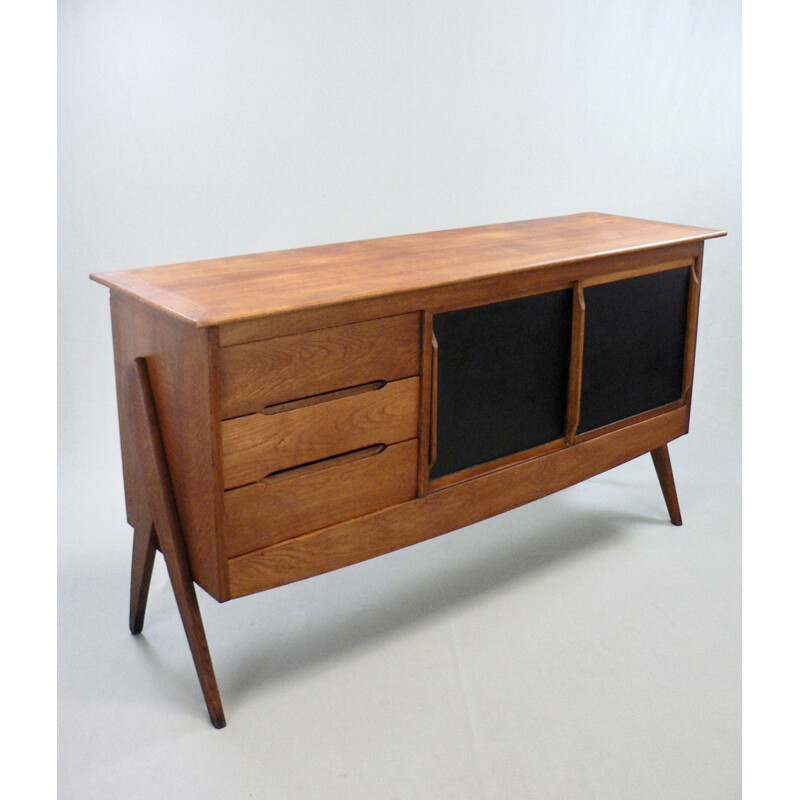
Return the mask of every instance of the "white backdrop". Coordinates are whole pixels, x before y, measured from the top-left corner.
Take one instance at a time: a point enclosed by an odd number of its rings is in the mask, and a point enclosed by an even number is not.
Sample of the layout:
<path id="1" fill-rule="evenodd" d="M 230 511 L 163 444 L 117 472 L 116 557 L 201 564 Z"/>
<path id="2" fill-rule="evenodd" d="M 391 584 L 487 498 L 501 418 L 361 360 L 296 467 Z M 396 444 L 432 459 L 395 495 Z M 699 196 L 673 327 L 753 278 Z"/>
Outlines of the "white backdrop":
<path id="1" fill-rule="evenodd" d="M 125 576 L 129 539 L 124 521 L 107 291 L 88 280 L 88 273 L 383 236 L 540 217 L 591 210 L 728 230 L 728 237 L 706 245 L 691 433 L 672 448 L 677 483 L 725 484 L 734 533 L 740 465 L 740 287 L 741 263 L 740 8 L 728 0 L 508 2 L 305 0 L 297 2 L 178 0 L 172 2 L 65 0 L 59 3 L 59 455 L 60 687 L 61 719 L 78 725 L 72 750 L 62 741 L 62 761 L 90 768 L 117 763 L 76 710 L 90 702 L 109 654 L 100 640 L 90 640 L 93 667 L 80 658 L 66 617 L 115 609 L 108 629 L 125 629 Z M 712 748 L 696 797 L 731 797 L 720 788 L 735 786 L 736 698 L 732 696 L 711 729 L 728 725 L 723 756 Z M 507 795 L 506 768 L 475 748 L 482 786 L 429 797 L 579 797 L 592 795 L 529 788 Z M 181 716 L 181 705 L 197 691 L 189 672 L 184 694 L 151 697 L 149 683 L 142 690 L 189 729 L 206 733 L 201 716 Z M 728 553 L 732 578 L 721 598 L 734 610 L 726 619 L 732 654 L 738 637 L 736 536 Z M 598 796 L 624 797 L 625 767 L 590 773 Z M 104 610 L 85 589 L 111 573 L 120 591 Z M 95 796 L 78 771 L 62 766 L 63 796 Z M 384 795 L 372 793 L 377 777 L 362 773 L 364 796 L 418 797 L 400 777 Z M 130 777 L 112 766 L 102 790 L 120 797 Z M 352 784 L 332 775 L 329 796 L 362 797 Z M 264 797 L 297 797 L 289 781 Z M 188 655 L 176 648 L 175 670 L 189 669 Z M 112 690 L 94 709 L 101 716 L 114 696 Z M 675 791 L 666 777 L 665 797 L 695 797 Z M 738 681 L 736 660 L 728 664 L 730 687 Z M 134 645 L 123 639 L 115 663 Z"/>

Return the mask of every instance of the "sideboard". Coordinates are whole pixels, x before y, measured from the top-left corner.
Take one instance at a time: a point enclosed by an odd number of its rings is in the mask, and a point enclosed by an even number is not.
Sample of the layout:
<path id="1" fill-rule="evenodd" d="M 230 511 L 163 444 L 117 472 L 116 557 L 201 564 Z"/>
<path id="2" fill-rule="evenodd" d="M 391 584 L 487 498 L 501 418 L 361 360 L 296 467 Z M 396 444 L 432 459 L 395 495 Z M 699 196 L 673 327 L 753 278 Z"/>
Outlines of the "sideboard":
<path id="1" fill-rule="evenodd" d="M 582 214 L 91 275 L 109 288 L 127 516 L 134 531 L 130 608 L 130 631 L 141 632 L 155 551 L 164 556 L 212 722 L 217 728 L 226 724 L 194 589 L 195 583 L 221 602 L 297 581 L 392 551 L 485 519 L 574 484 L 644 454 L 651 453 L 672 523 L 682 523 L 666 444 L 688 432 L 704 242 L 725 232 L 595 213 Z"/>

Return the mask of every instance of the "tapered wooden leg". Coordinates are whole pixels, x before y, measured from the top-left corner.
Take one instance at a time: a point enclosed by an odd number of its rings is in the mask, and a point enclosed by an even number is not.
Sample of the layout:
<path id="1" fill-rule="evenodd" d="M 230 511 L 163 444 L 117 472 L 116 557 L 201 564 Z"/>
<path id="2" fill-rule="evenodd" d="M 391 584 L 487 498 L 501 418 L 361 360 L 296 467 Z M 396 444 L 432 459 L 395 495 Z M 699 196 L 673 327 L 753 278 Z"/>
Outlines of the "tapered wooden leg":
<path id="1" fill-rule="evenodd" d="M 678 526 L 682 525 L 682 520 L 668 451 L 667 444 L 652 451 L 651 454 L 672 524 Z"/>
<path id="2" fill-rule="evenodd" d="M 140 633 L 143 627 L 147 600 L 157 544 L 154 526 L 151 524 L 134 529 L 132 566 L 131 571 L 129 628 L 134 635 Z"/>
<path id="3" fill-rule="evenodd" d="M 223 728 L 226 723 L 203 626 L 176 506 L 145 358 L 137 358 L 129 376 L 133 411 L 133 425 L 141 477 L 146 488 L 157 541 L 163 554 L 211 721 L 216 728 Z M 140 556 L 143 566 L 141 574 L 144 579 L 151 546 L 155 546 L 152 526 L 150 540 L 138 547 L 145 552 Z M 146 592 L 140 591 L 145 581 L 139 581 L 140 589 L 137 593 L 136 618 L 143 617 Z M 134 563 L 138 557 L 135 544 Z"/>

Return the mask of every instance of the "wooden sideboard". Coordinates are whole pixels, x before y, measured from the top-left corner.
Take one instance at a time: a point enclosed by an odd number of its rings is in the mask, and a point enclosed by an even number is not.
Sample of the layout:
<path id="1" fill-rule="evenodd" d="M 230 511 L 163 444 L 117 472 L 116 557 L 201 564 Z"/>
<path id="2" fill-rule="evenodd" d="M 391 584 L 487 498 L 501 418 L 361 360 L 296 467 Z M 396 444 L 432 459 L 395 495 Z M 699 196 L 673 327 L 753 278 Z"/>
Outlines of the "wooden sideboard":
<path id="1" fill-rule="evenodd" d="M 110 289 L 118 406 L 128 521 L 134 530 L 130 628 L 141 631 L 155 551 L 163 551 L 212 721 L 219 728 L 225 724 L 193 583 L 221 602 L 340 568 L 468 525 L 545 496 L 650 451 L 673 524 L 681 523 L 666 443 L 688 432 L 704 241 L 724 232 L 594 213 L 583 214 L 91 275 Z"/>

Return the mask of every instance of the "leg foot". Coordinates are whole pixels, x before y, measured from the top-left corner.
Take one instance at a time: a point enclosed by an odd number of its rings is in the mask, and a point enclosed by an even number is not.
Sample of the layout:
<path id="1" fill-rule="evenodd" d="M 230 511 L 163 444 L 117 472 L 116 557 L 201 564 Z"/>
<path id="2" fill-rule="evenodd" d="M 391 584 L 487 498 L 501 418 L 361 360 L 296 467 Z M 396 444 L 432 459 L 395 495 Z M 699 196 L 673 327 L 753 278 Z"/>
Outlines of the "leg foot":
<path id="1" fill-rule="evenodd" d="M 184 557 L 183 564 L 175 564 L 172 556 L 168 557 L 165 551 L 165 558 L 180 614 L 211 721 L 215 728 L 223 728 L 226 724 L 220 696 L 215 677 L 193 581 L 188 576 L 188 560 Z"/>
<path id="2" fill-rule="evenodd" d="M 672 524 L 678 526 L 682 525 L 682 520 L 668 451 L 667 444 L 652 451 L 651 454 Z"/>
<path id="3" fill-rule="evenodd" d="M 152 523 L 147 526 L 134 529 L 133 550 L 130 592 L 130 607 L 129 626 L 132 634 L 137 634 L 142 631 L 156 548 L 156 537 Z"/>

